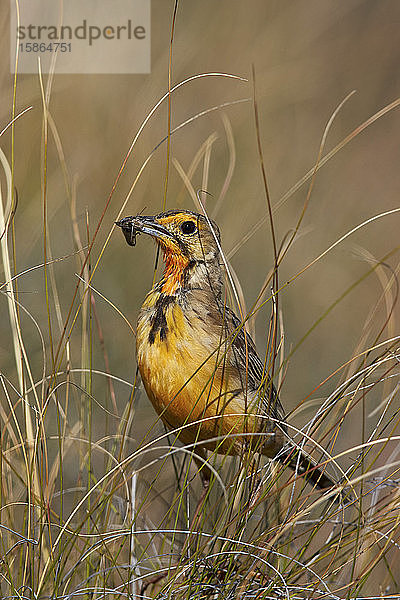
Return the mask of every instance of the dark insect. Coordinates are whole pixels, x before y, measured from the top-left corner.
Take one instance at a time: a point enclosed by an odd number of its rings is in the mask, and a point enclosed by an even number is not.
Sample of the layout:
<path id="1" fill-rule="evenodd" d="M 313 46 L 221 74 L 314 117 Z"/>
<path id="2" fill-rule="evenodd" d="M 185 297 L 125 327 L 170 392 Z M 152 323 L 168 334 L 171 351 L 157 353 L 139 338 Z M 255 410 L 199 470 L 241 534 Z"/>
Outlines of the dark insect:
<path id="1" fill-rule="evenodd" d="M 131 246 L 136 246 L 136 236 L 141 234 L 140 230 L 135 227 L 132 222 L 132 217 L 126 217 L 121 220 L 114 223 L 121 228 L 127 242 Z"/>

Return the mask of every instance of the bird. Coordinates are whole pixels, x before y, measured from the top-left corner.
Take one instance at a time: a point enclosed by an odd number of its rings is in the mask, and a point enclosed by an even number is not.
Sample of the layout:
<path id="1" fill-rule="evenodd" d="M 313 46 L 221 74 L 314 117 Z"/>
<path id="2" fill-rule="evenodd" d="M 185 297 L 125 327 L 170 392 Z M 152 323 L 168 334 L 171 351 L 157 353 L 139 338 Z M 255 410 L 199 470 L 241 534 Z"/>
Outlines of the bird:
<path id="1" fill-rule="evenodd" d="M 279 461 L 322 490 L 334 487 L 338 484 L 307 455 L 294 446 L 288 437 L 283 407 L 271 378 L 257 352 L 256 346 L 243 324 L 227 304 L 224 280 L 220 231 L 216 223 L 205 214 L 181 209 L 174 209 L 151 216 L 141 215 L 125 217 L 115 223 L 121 228 L 128 244 L 134 247 L 138 235 L 145 234 L 154 239 L 162 253 L 165 269 L 160 280 L 154 284 L 146 297 L 139 313 L 136 334 L 136 353 L 138 366 L 146 393 L 157 413 L 168 429 L 177 433 L 180 441 L 190 447 L 203 459 L 207 450 L 220 454 L 243 456 L 245 452 L 256 453 Z"/>

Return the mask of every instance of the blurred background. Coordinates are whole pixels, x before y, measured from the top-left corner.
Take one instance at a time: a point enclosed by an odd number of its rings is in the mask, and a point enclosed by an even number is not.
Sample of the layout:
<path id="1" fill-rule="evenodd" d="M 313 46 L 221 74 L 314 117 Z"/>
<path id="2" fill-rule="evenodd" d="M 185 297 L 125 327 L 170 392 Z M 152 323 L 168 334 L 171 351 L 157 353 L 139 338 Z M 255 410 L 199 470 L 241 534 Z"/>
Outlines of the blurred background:
<path id="1" fill-rule="evenodd" d="M 281 198 L 314 166 L 324 130 L 335 109 L 350 92 L 356 91 L 339 112 L 329 132 L 323 154 L 331 150 L 354 129 L 398 97 L 400 88 L 399 1 L 253 0 L 246 2 L 235 0 L 184 0 L 178 4 L 173 49 L 172 84 L 201 73 L 218 72 L 237 75 L 249 81 L 220 77 L 205 77 L 185 84 L 171 98 L 171 128 L 216 105 L 247 100 L 204 114 L 171 137 L 167 207 L 195 208 L 173 161 L 178 161 L 186 172 L 203 143 L 215 132 L 209 165 L 207 208 L 213 212 L 235 153 L 233 177 L 216 216 L 226 253 L 237 247 L 231 262 L 240 280 L 248 309 L 252 306 L 273 262 L 270 229 L 267 221 L 244 243 L 243 239 L 268 213 L 257 148 L 251 69 L 254 64 L 262 146 L 274 216 L 279 245 L 295 227 L 307 196 L 307 183 L 280 204 Z M 63 168 L 76 201 L 76 218 L 83 246 L 94 233 L 119 170 L 136 133 L 152 107 L 168 89 L 168 69 L 173 1 L 152 0 L 150 75 L 56 75 L 52 84 L 49 109 L 59 136 L 65 162 L 62 166 L 53 135 L 49 132 L 47 151 L 47 202 L 48 240 L 53 258 L 64 258 L 53 265 L 61 312 L 64 322 L 78 281 L 79 268 Z M 288 281 L 348 231 L 375 215 L 399 207 L 400 171 L 400 113 L 395 108 L 354 138 L 318 171 L 300 234 L 281 265 L 280 282 Z M 394 214 L 375 221 L 357 231 L 281 291 L 279 300 L 283 319 L 285 356 L 289 355 L 318 319 L 371 267 L 365 260 L 365 251 L 379 261 L 399 244 L 400 215 Z M 289 358 L 281 391 L 282 402 L 288 412 L 308 396 L 323 399 L 339 384 L 341 372 L 312 394 L 314 389 L 353 356 L 369 314 L 382 294 L 382 282 L 373 272 L 343 297 Z M 16 93 L 16 112 L 32 107 L 15 125 L 14 184 L 19 196 L 15 217 L 16 273 L 43 263 L 43 112 L 38 75 L 18 75 Z M 119 230 L 113 231 L 91 284 L 124 314 L 133 327 L 143 298 L 152 284 L 155 253 L 151 240 L 141 237 L 134 248 L 128 247 Z M 168 105 L 164 102 L 147 124 L 125 166 L 91 251 L 93 267 L 131 186 L 147 156 L 167 134 Z M 94 295 L 111 374 L 131 382 L 135 377 L 134 335 L 113 307 Z M 122 215 L 153 214 L 162 209 L 166 171 L 166 143 L 162 144 L 145 167 Z M 20 300 L 41 326 L 47 348 L 46 373 L 52 372 L 42 268 L 19 277 Z M 0 129 L 6 126 L 12 115 L 13 77 L 9 72 L 8 2 L 1 0 Z M 14 363 L 5 295 L 1 298 L 0 367 L 15 384 Z M 26 316 L 22 316 L 26 344 L 29 348 L 35 380 L 42 378 L 43 351 L 35 327 Z M 93 384 L 98 405 L 120 413 L 129 399 L 130 388 L 116 383 L 116 406 L 111 409 L 109 390 L 102 379 Z M 139 440 L 156 416 L 142 393 L 132 427 L 132 437 Z M 363 349 L 373 343 L 387 319 L 387 307 L 381 301 L 369 327 Z M 347 421 L 337 448 L 341 449 L 363 437 L 357 411 L 354 418 Z M 257 315 L 256 335 L 259 351 L 264 349 L 271 307 L 269 302 Z M 102 342 L 93 326 L 93 368 L 105 369 Z M 80 364 L 80 334 L 76 327 L 71 334 L 70 365 Z M 11 129 L 0 138 L 2 149 L 11 163 Z M 194 190 L 203 188 L 203 160 L 192 176 Z M 381 401 L 380 391 L 367 397 L 368 411 Z M 397 269 L 399 255 L 395 252 L 385 260 L 392 269 Z M 54 347 L 61 337 L 52 308 Z M 234 142 L 231 147 L 223 115 L 228 118 Z M 310 416 L 309 409 L 294 419 L 299 425 Z M 101 438 L 102 418 L 94 424 Z M 395 333 L 396 306 L 390 325 Z M 386 329 L 381 339 L 390 337 Z"/>

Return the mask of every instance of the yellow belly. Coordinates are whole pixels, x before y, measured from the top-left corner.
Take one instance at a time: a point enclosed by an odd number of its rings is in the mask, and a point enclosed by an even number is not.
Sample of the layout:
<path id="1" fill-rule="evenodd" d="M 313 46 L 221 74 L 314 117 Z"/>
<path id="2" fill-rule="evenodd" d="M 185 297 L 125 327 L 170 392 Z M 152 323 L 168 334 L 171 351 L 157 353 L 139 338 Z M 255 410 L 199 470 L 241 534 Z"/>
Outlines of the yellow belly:
<path id="1" fill-rule="evenodd" d="M 168 427 L 174 430 L 184 444 L 202 442 L 202 446 L 224 453 L 240 453 L 243 441 L 242 435 L 248 432 L 255 432 L 256 420 L 251 413 L 246 416 L 244 396 L 239 379 L 227 365 L 225 354 L 226 348 L 220 347 L 220 338 L 206 330 L 203 323 L 192 314 L 187 321 L 179 304 L 174 304 L 166 309 L 167 334 L 165 339 L 161 340 L 161 335 L 157 333 L 153 343 L 148 343 L 152 324 L 144 312 L 139 319 L 137 334 L 137 358 L 140 372 L 148 396 L 158 414 Z"/>

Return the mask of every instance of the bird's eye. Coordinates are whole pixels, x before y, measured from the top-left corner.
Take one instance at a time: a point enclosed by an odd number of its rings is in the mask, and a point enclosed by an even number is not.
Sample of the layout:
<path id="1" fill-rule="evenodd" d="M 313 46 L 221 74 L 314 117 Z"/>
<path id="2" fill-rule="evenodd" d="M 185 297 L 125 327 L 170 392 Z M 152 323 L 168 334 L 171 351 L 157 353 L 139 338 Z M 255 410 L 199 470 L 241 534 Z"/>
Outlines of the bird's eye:
<path id="1" fill-rule="evenodd" d="M 192 221 L 186 221 L 181 224 L 180 228 L 183 234 L 191 234 L 195 232 L 196 230 L 196 226 L 194 222 Z"/>

